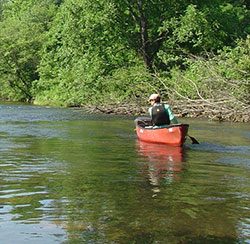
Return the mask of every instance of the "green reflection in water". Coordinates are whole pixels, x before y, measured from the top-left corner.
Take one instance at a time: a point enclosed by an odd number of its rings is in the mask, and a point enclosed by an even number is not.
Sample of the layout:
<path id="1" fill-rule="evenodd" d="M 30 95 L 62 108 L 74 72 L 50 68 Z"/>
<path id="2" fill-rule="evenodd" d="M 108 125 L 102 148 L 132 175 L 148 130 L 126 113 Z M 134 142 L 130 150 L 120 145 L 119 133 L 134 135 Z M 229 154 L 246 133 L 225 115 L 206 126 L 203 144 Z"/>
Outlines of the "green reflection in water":
<path id="1" fill-rule="evenodd" d="M 195 130 L 190 132 L 200 135 L 201 144 L 196 146 L 189 145 L 183 149 L 139 142 L 135 138 L 132 119 L 108 119 L 99 117 L 95 120 L 78 119 L 57 121 L 10 122 L 7 127 L 0 123 L 2 142 L 0 164 L 0 190 L 1 222 L 25 224 L 28 228 L 22 237 L 31 241 L 35 238 L 31 230 L 36 225 L 43 227 L 42 231 L 36 230 L 36 240 L 75 243 L 80 242 L 107 243 L 235 243 L 249 240 L 249 166 L 246 162 L 250 157 L 248 139 L 245 135 L 249 128 L 242 125 L 238 127 L 227 125 L 222 128 L 218 123 L 193 122 Z M 231 131 L 230 140 L 224 137 Z M 65 231 L 58 233 L 58 228 Z M 57 236 L 53 240 L 50 236 Z"/>

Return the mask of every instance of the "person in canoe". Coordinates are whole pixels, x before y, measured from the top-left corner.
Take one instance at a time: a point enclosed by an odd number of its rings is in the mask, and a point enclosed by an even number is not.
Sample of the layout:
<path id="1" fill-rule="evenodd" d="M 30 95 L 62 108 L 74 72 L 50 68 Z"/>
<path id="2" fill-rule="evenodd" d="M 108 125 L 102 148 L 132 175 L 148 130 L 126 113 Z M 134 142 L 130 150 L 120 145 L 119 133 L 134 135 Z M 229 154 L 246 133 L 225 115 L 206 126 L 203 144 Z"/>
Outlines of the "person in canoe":
<path id="1" fill-rule="evenodd" d="M 155 126 L 163 126 L 171 124 L 178 124 L 178 120 L 177 119 L 173 113 L 169 105 L 164 103 L 161 103 L 161 98 L 159 94 L 151 94 L 148 100 L 150 102 L 151 106 L 148 110 L 152 120 L 152 124 Z"/>

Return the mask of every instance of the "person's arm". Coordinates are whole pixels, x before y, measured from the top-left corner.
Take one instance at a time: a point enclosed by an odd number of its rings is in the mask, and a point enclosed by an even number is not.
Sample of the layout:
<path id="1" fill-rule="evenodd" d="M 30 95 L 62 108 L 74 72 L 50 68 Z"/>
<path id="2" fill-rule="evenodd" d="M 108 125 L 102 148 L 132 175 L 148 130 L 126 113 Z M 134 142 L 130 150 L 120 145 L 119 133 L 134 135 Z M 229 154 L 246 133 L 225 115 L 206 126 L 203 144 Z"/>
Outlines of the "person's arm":
<path id="1" fill-rule="evenodd" d="M 177 119 L 171 109 L 169 105 L 168 104 L 164 104 L 165 109 L 168 113 L 169 114 L 169 118 L 172 124 L 178 124 L 179 123 Z"/>
<path id="2" fill-rule="evenodd" d="M 172 124 L 179 124 L 179 123 L 176 117 L 174 116 L 172 120 L 171 121 Z"/>

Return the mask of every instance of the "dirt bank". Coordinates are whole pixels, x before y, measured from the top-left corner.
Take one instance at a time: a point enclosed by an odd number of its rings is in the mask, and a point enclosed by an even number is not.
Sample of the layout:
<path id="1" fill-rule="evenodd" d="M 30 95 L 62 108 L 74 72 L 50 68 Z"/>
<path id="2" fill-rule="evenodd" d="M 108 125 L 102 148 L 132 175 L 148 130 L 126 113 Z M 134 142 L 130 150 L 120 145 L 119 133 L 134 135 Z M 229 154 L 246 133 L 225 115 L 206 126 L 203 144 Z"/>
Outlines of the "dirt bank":
<path id="1" fill-rule="evenodd" d="M 187 117 L 188 118 L 206 118 L 211 120 L 220 121 L 243 122 L 250 122 L 250 106 L 239 106 L 237 109 L 226 103 L 218 101 L 198 100 L 194 101 L 178 101 L 172 102 L 168 102 L 171 106 L 176 116 L 179 118 Z M 115 104 L 92 106 L 90 105 L 82 107 L 90 113 L 96 113 L 115 114 L 119 115 L 142 116 L 147 115 L 148 111 L 148 106 L 134 103 L 127 104 Z"/>

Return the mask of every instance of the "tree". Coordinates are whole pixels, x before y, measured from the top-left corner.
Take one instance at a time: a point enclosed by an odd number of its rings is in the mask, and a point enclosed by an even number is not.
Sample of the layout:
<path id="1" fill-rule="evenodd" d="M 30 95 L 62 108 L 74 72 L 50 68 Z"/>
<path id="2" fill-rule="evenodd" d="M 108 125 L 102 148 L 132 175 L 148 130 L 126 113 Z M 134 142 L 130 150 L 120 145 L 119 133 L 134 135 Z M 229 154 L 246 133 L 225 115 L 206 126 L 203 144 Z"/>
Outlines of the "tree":
<path id="1" fill-rule="evenodd" d="M 224 1 L 210 1 L 206 3 L 199 2 L 199 5 L 189 5 L 183 13 L 177 18 L 175 17 L 164 21 L 162 25 L 159 29 L 162 32 L 172 33 L 165 40 L 158 53 L 157 52 L 158 62 L 163 62 L 169 70 L 176 65 L 183 68 L 187 68 L 187 61 L 194 56 L 202 56 L 208 58 L 211 53 L 215 53 L 215 54 L 225 46 L 231 46 L 233 47 L 237 45 L 237 39 L 245 39 L 250 30 L 246 23 L 250 13 L 244 6 L 234 6 L 231 4 L 224 3 Z"/>
<path id="2" fill-rule="evenodd" d="M 190 68 L 191 59 L 199 56 L 208 59 L 226 46 L 236 47 L 238 39 L 245 39 L 249 31 L 249 10 L 245 1 L 241 0 L 235 1 L 219 0 L 199 1 L 175 0 L 171 1 L 161 0 L 104 0 L 91 1 L 87 0 L 44 0 L 40 2 L 33 0 L 24 0 L 7 1 L 2 0 L 0 6 L 3 10 L 0 22 L 0 77 L 2 87 L 1 96 L 24 100 L 31 100 L 51 102 L 56 102 L 60 104 L 77 105 L 88 102 L 92 103 L 101 101 L 105 97 L 119 101 L 133 97 L 141 97 L 147 86 L 158 90 L 160 86 L 155 83 L 154 75 L 156 71 L 171 77 L 171 70 L 177 66 L 183 70 Z"/>
<path id="3" fill-rule="evenodd" d="M 32 93 L 33 82 L 39 79 L 39 74 L 37 70 L 37 67 L 40 61 L 40 51 L 45 37 L 44 33 L 48 30 L 51 19 L 55 10 L 54 5 L 49 1 L 45 0 L 38 3 L 35 1 L 23 1 L 18 0 L 7 2 L 3 5 L 3 18 L 0 24 L 0 76 L 3 88 L 2 93 L 3 97 L 18 100 L 31 101 L 33 96 Z"/>
<path id="4" fill-rule="evenodd" d="M 128 47 L 127 40 L 121 33 L 118 23 L 118 16 L 116 7 L 112 1 L 92 1 L 88 0 L 80 1 L 66 0 L 62 5 L 48 34 L 48 41 L 45 43 L 42 61 L 39 69 L 41 78 L 36 87 L 37 91 L 37 100 L 41 102 L 41 100 L 53 101 L 57 101 L 71 105 L 77 105 L 88 102 L 97 102 L 104 94 L 110 88 L 117 85 L 107 82 L 112 79 L 112 73 L 118 70 L 131 67 L 140 63 L 134 50 Z"/>
<path id="5" fill-rule="evenodd" d="M 179 15 L 185 5 L 185 1 L 166 1 L 158 0 L 154 1 L 138 0 L 135 1 L 131 0 L 127 0 L 122 2 L 118 1 L 115 1 L 119 13 L 120 25 L 121 31 L 132 49 L 136 50 L 137 53 L 140 54 L 143 59 L 145 65 L 151 72 L 153 67 L 156 56 L 162 44 L 169 34 L 168 31 L 159 31 L 159 26 L 160 28 L 164 20 L 173 18 L 174 16 Z"/>

